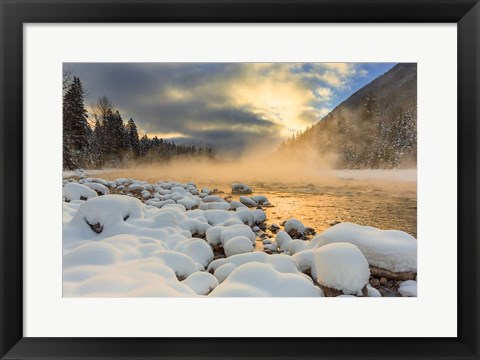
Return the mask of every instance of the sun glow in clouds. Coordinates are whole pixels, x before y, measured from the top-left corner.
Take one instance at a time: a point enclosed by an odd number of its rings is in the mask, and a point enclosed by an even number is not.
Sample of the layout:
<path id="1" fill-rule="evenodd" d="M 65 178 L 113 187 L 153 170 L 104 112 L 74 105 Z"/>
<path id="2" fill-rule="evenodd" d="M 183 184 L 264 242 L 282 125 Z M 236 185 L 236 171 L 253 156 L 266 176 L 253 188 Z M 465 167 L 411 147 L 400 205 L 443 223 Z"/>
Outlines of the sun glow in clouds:
<path id="1" fill-rule="evenodd" d="M 86 104 L 94 105 L 100 96 L 106 95 L 119 109 L 125 121 L 131 117 L 148 136 L 185 141 L 189 139 L 218 148 L 242 151 L 251 143 L 269 143 L 272 150 L 284 139 L 319 121 L 356 90 L 393 66 L 393 64 L 316 63 L 210 63 L 71 63 L 64 66 L 80 77 L 87 88 Z"/>

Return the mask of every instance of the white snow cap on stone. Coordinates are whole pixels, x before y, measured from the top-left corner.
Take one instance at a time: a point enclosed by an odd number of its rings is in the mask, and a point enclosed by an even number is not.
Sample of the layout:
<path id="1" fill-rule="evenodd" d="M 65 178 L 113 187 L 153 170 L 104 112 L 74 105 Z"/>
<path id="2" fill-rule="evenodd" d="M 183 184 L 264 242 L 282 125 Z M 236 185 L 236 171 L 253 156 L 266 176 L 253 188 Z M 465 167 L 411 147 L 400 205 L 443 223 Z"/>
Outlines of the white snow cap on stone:
<path id="1" fill-rule="evenodd" d="M 355 245 L 360 249 L 367 259 L 370 265 L 382 268 L 396 272 L 409 271 L 417 272 L 417 240 L 410 235 L 402 231 L 394 230 L 382 230 L 372 227 L 349 223 L 340 223 L 333 226 L 311 240 L 310 248 L 320 247 L 324 245 L 339 242 L 347 242 Z"/>
<path id="2" fill-rule="evenodd" d="M 280 230 L 276 235 L 275 242 L 280 250 L 282 251 L 286 251 L 287 249 L 288 244 L 292 241 L 292 239 L 288 233 L 286 231 Z"/>
<path id="3" fill-rule="evenodd" d="M 237 237 L 230 238 L 223 243 L 224 251 L 226 256 L 228 257 L 239 254 L 251 252 L 253 251 L 253 246 L 251 240 L 244 236 L 235 236 Z"/>
<path id="4" fill-rule="evenodd" d="M 182 283 L 188 286 L 199 295 L 206 295 L 212 291 L 218 285 L 218 281 L 215 276 L 209 273 L 205 272 L 195 272 L 182 281 Z"/>
<path id="5" fill-rule="evenodd" d="M 265 196 L 261 195 L 258 195 L 250 197 L 253 201 L 260 205 L 268 205 L 270 204 L 268 198 Z"/>
<path id="6" fill-rule="evenodd" d="M 368 283 L 370 275 L 369 265 L 365 257 L 362 253 L 356 246 L 349 243 L 336 243 L 323 246 L 314 251 L 314 258 L 316 269 L 317 282 L 322 285 L 331 288 L 343 291 L 344 294 L 361 295 L 361 291 Z"/>
<path id="7" fill-rule="evenodd" d="M 232 193 L 238 193 L 251 194 L 252 192 L 252 191 L 251 187 L 245 184 L 239 183 L 235 183 L 231 185 L 232 191 Z"/>
<path id="8" fill-rule="evenodd" d="M 108 188 L 104 185 L 100 183 L 90 182 L 92 183 L 86 183 L 85 185 L 87 186 L 98 193 L 99 193 L 103 195 L 109 194 L 109 192 Z"/>
<path id="9" fill-rule="evenodd" d="M 408 280 L 401 283 L 398 290 L 401 295 L 405 297 L 416 297 L 417 295 L 417 282 L 413 280 Z"/>
<path id="10" fill-rule="evenodd" d="M 72 221 L 76 223 L 81 223 L 86 222 L 91 225 L 98 224 L 102 226 L 114 226 L 125 221 L 135 219 L 141 219 L 144 215 L 144 206 L 139 199 L 118 195 L 103 195 L 105 196 L 91 198 L 80 206 Z"/>
<path id="11" fill-rule="evenodd" d="M 249 207 L 252 207 L 257 206 L 257 203 L 249 197 L 245 196 L 240 196 L 239 200 L 240 202 L 241 203 Z"/>
<path id="12" fill-rule="evenodd" d="M 318 297 L 323 295 L 322 291 L 304 276 L 296 274 L 282 273 L 276 270 L 271 266 L 260 263 L 249 263 L 240 266 L 234 270 L 226 279 L 211 292 L 210 296 L 215 297 L 294 297 Z"/>
<path id="13" fill-rule="evenodd" d="M 68 201 L 79 200 L 82 198 L 90 199 L 91 198 L 99 196 L 96 192 L 87 186 L 80 184 L 71 182 L 73 183 L 67 183 L 63 188 L 63 198 Z"/>
<path id="14" fill-rule="evenodd" d="M 371 286 L 372 285 L 367 284 L 368 297 L 382 297 L 381 293 L 376 289 Z"/>
<path id="15" fill-rule="evenodd" d="M 292 218 L 286 221 L 284 228 L 287 233 L 290 233 L 291 231 L 295 231 L 300 234 L 303 234 L 305 231 L 305 227 L 298 219 Z"/>

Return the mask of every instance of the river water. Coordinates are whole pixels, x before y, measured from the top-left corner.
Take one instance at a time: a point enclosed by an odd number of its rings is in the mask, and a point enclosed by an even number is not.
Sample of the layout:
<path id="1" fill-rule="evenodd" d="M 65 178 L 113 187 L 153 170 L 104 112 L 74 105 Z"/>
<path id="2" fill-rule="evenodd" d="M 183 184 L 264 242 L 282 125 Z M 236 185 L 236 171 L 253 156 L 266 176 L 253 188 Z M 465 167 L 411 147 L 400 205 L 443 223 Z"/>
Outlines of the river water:
<path id="1" fill-rule="evenodd" d="M 298 181 L 292 182 L 284 181 L 275 182 L 270 180 L 266 182 L 254 181 L 246 182 L 254 191 L 253 195 L 266 195 L 273 206 L 264 208 L 267 215 L 267 225 L 274 223 L 279 225 L 283 221 L 293 217 L 301 221 L 305 226 L 312 227 L 318 233 L 328 228 L 334 221 L 347 222 L 353 222 L 358 224 L 372 226 L 382 229 L 395 229 L 404 231 L 415 237 L 417 236 L 417 193 L 416 170 L 374 171 L 354 171 L 330 173 L 304 182 Z M 104 171 L 93 175 L 110 180 L 123 177 L 133 178 L 154 183 L 158 181 L 174 180 L 179 182 L 190 181 L 194 182 L 199 189 L 206 187 L 210 189 L 218 189 L 220 196 L 225 197 L 230 195 L 238 201 L 239 195 L 231 195 L 231 181 L 216 182 L 203 176 L 197 179 L 190 177 L 173 179 L 166 174 L 152 173 L 150 176 L 148 171 L 132 169 Z"/>

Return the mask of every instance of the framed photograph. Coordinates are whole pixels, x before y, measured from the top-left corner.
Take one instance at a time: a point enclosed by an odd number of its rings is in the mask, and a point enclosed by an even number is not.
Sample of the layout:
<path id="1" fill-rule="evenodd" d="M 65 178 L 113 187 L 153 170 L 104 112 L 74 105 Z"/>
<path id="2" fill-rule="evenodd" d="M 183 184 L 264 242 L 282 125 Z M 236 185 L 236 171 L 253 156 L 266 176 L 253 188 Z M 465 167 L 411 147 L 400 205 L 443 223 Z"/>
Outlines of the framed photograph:
<path id="1" fill-rule="evenodd" d="M 1 280 L 0 353 L 1 359 L 68 358 L 421 358 L 479 358 L 479 156 L 480 6 L 477 1 L 301 1 L 219 2 L 197 1 L 40 1 L 30 2 L 0 0 L 1 10 L 0 199 Z"/>

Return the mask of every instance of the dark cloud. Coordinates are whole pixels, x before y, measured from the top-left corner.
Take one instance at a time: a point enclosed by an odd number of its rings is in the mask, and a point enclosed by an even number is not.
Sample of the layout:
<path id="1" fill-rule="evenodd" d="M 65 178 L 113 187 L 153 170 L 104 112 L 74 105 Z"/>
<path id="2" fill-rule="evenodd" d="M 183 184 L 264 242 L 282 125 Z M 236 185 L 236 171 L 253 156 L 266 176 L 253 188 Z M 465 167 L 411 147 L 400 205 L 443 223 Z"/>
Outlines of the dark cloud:
<path id="1" fill-rule="evenodd" d="M 282 104 L 274 93 L 278 89 L 284 92 L 280 94 L 287 103 L 290 95 L 284 90 L 291 87 L 298 106 L 303 100 L 303 95 L 312 94 L 317 87 L 323 85 L 321 77 L 309 76 L 314 72 L 320 76 L 324 71 L 316 64 L 280 64 L 204 63 L 64 63 L 64 69 L 73 71 L 75 75 L 79 76 L 87 91 L 85 104 L 92 105 L 103 95 L 107 96 L 121 113 L 125 120 L 132 117 L 140 128 L 151 134 L 181 135 L 217 147 L 243 149 L 253 143 L 269 141 L 273 144 L 280 142 L 285 135 L 285 129 L 297 130 L 319 120 L 318 110 L 332 104 L 322 104 L 323 99 L 305 100 L 305 104 L 297 108 L 293 120 L 290 112 L 287 117 L 279 113 L 278 103 Z M 265 84 L 269 82 L 276 85 L 261 91 L 260 96 L 267 95 L 267 101 L 273 99 L 274 107 L 267 104 L 256 108 L 250 104 L 256 101 L 255 87 L 259 84 Z M 238 83 L 244 87 L 239 90 L 251 95 L 247 100 L 237 101 L 236 94 L 230 85 Z M 348 75 L 340 74 L 342 81 L 348 81 Z M 280 124 L 278 119 L 286 119 L 287 123 Z"/>
<path id="2" fill-rule="evenodd" d="M 113 63 L 65 63 L 63 69 L 71 69 L 82 81 L 87 91 L 86 101 L 87 105 L 94 105 L 100 96 L 106 95 L 120 111 L 125 119 L 134 118 L 138 125 L 149 133 L 178 133 L 216 147 L 235 148 L 243 148 L 254 138 L 262 136 L 255 132 L 261 132 L 272 138 L 279 137 L 279 126 L 246 108 L 227 105 L 228 94 L 222 93 L 222 84 L 242 74 L 242 64 L 153 64 L 147 63 L 135 64 Z M 170 98 L 170 92 L 178 90 L 188 93 L 195 89 L 194 96 L 183 99 Z M 202 88 L 217 83 L 216 91 L 210 90 L 202 93 Z"/>

